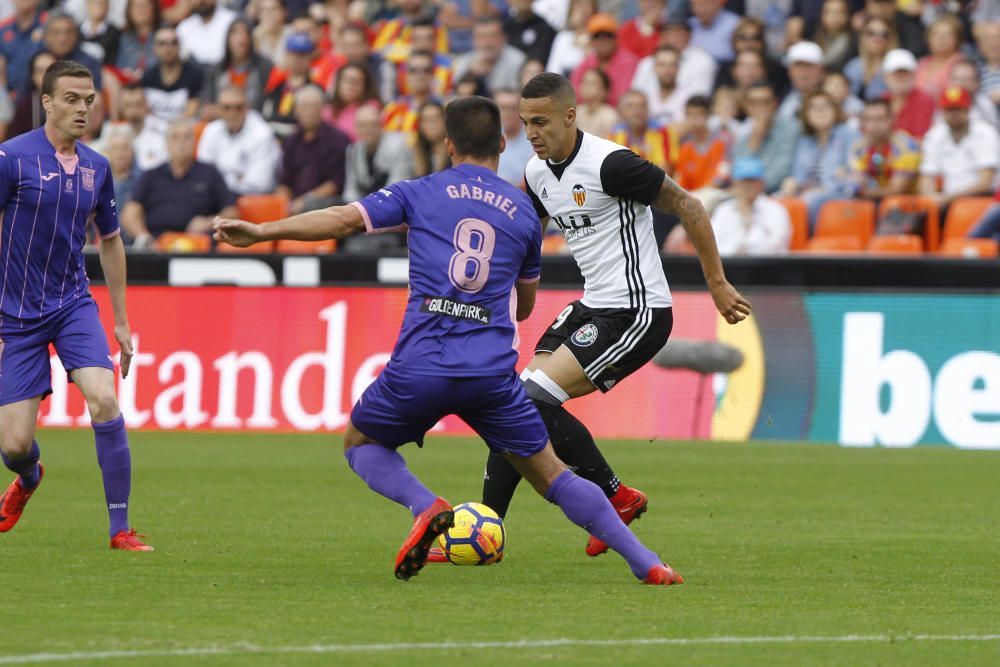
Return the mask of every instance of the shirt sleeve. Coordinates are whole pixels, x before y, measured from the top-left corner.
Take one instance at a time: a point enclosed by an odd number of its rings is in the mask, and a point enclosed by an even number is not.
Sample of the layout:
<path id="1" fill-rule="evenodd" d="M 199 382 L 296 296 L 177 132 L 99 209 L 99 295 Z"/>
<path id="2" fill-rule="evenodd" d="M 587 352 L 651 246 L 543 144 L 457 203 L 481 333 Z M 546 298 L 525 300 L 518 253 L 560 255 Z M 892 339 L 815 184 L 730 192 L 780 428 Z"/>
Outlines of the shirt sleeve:
<path id="1" fill-rule="evenodd" d="M 403 230 L 406 226 L 408 219 L 408 193 L 409 189 L 407 181 L 401 181 L 390 185 L 370 194 L 354 204 L 360 211 L 364 220 L 367 233 L 380 233 Z"/>
<path id="2" fill-rule="evenodd" d="M 601 164 L 600 175 L 603 189 L 608 195 L 636 201 L 648 206 L 654 201 L 667 175 L 661 168 L 642 158 L 630 150 L 624 149 L 609 154 Z"/>
<path id="3" fill-rule="evenodd" d="M 4 208 L 13 194 L 16 184 L 16 182 L 13 176 L 12 163 L 15 158 L 10 157 L 4 149 L 0 148 L 0 211 Z"/>
<path id="4" fill-rule="evenodd" d="M 107 170 L 97 201 L 95 212 L 95 223 L 102 239 L 110 238 L 120 233 L 117 208 L 114 193 L 113 180 L 109 169 Z"/>
<path id="5" fill-rule="evenodd" d="M 524 182 L 526 191 L 533 205 L 535 211 L 539 218 L 549 217 L 550 215 L 544 207 L 544 206 L 532 189 L 528 181 L 526 172 L 525 171 Z"/>

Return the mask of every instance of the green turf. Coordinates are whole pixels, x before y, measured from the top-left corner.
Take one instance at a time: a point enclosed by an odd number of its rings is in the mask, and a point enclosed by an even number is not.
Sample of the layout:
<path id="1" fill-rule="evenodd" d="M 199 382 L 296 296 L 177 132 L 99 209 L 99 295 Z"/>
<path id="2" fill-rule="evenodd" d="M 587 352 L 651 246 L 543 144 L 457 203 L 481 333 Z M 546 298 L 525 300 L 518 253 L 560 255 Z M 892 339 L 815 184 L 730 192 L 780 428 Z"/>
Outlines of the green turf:
<path id="1" fill-rule="evenodd" d="M 19 526 L 0 540 L 5 599 L 0 617 L 0 665 L 20 654 L 254 646 L 264 647 L 531 640 L 881 635 L 901 638 L 891 642 L 592 646 L 362 650 L 335 654 L 242 654 L 141 658 L 142 665 L 508 665 L 512 664 L 845 665 L 1000 665 L 1000 642 L 914 642 L 911 634 L 983 635 L 1000 633 L 1000 492 L 1000 453 L 961 452 L 947 449 L 857 450 L 819 446 L 623 442 L 606 444 L 606 452 L 623 479 L 649 492 L 652 507 L 636 531 L 688 579 L 681 588 L 640 587 L 617 556 L 584 557 L 585 536 L 527 487 L 520 489 L 508 521 L 508 557 L 499 567 L 432 566 L 407 584 L 392 578 L 392 559 L 411 522 L 406 512 L 368 492 L 346 467 L 336 437 L 136 433 L 132 437 L 134 465 L 133 521 L 158 549 L 152 555 L 108 552 L 102 494 L 89 431 L 40 433 L 48 473 Z M 425 450 L 403 449 L 416 473 L 453 502 L 478 499 L 485 448 L 469 440 L 432 438 Z M 130 661 L 97 658 L 74 664 L 115 665 Z"/>

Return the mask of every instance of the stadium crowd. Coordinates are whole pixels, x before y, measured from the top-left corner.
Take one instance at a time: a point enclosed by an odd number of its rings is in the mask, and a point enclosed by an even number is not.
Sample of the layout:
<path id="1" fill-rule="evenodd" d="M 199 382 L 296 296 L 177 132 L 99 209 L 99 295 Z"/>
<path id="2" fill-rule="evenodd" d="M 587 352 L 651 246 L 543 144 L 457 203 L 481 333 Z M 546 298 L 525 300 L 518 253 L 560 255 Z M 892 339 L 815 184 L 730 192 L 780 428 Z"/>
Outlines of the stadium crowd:
<path id="1" fill-rule="evenodd" d="M 0 97 L 0 130 L 7 139 L 44 123 L 40 92 L 42 74 L 55 59 L 73 59 L 90 68 L 100 93 L 85 141 L 107 155 L 114 173 L 116 198 L 128 240 L 136 249 L 210 249 L 209 229 L 214 215 L 271 218 L 357 199 L 390 183 L 438 171 L 450 165 L 444 142 L 443 105 L 453 97 L 477 94 L 493 97 L 500 107 L 507 144 L 498 169 L 502 177 L 519 186 L 532 152 L 518 117 L 519 88 L 539 71 L 554 71 L 568 76 L 578 92 L 578 126 L 627 146 L 662 168 L 707 205 L 723 254 L 776 255 L 792 250 L 901 252 L 996 256 L 1000 230 L 1000 0 L 705 0 L 272 0 L 0 0 L 0 70 L 10 95 Z M 403 238 L 389 234 L 343 241 L 338 252 L 375 252 L 403 248 Z M 691 250 L 682 227 L 665 215 L 657 217 L 657 235 L 666 253 Z M 546 237 L 545 252 L 566 252 L 559 234 Z"/>

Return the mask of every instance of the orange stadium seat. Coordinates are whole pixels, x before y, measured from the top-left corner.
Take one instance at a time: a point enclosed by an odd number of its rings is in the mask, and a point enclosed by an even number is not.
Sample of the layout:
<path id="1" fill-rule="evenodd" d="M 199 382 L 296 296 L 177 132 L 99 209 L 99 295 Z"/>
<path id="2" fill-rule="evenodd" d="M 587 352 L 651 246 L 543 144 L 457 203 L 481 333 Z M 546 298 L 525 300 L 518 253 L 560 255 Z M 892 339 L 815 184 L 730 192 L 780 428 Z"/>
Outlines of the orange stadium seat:
<path id="1" fill-rule="evenodd" d="M 945 239 L 939 251 L 941 256 L 975 258 L 997 258 L 1000 252 L 997 241 L 993 239 L 954 237 Z"/>
<path id="2" fill-rule="evenodd" d="M 842 236 L 818 236 L 809 240 L 806 251 L 811 254 L 828 254 L 859 253 L 863 251 L 863 243 L 859 237 L 850 235 L 844 235 Z"/>
<path id="3" fill-rule="evenodd" d="M 336 248 L 336 241 L 332 239 L 328 240 L 316 241 L 281 240 L 276 243 L 275 250 L 280 253 L 291 254 L 327 254 L 335 252 Z"/>
<path id="4" fill-rule="evenodd" d="M 806 248 L 809 236 L 808 213 L 807 206 L 803 200 L 791 197 L 777 199 L 788 211 L 792 227 L 792 232 L 789 249 L 794 251 Z"/>
<path id="5" fill-rule="evenodd" d="M 553 233 L 544 235 L 541 247 L 541 255 L 553 255 L 568 254 L 569 252 L 564 235 L 560 233 Z"/>
<path id="6" fill-rule="evenodd" d="M 936 251 L 940 244 L 941 226 L 939 209 L 935 200 L 929 197 L 918 195 L 893 195 L 883 199 L 879 207 L 879 219 L 884 218 L 891 209 L 899 209 L 907 213 L 922 211 L 926 212 L 926 222 L 923 236 L 924 240 L 924 247 L 929 251 Z"/>
<path id="7" fill-rule="evenodd" d="M 260 195 L 242 195 L 237 200 L 238 215 L 241 219 L 258 224 L 275 220 L 288 216 L 289 203 L 286 197 L 276 194 L 262 194 Z M 273 251 L 275 243 L 270 242 L 256 244 L 248 248 L 237 248 L 224 243 L 218 244 L 217 248 L 220 252 L 233 253 L 260 253 Z"/>
<path id="8" fill-rule="evenodd" d="M 944 239 L 960 237 L 965 237 L 972 228 L 992 205 L 998 203 L 993 197 L 962 197 L 953 200 L 948 208 L 945 221 L 943 235 Z"/>
<path id="9" fill-rule="evenodd" d="M 820 209 L 816 226 L 815 237 L 824 237 L 852 236 L 858 239 L 862 248 L 868 242 L 874 232 L 876 213 L 876 208 L 873 202 L 861 200 L 833 200 L 825 203 Z"/>
<path id="10" fill-rule="evenodd" d="M 200 234 L 180 232 L 166 232 L 157 239 L 156 245 L 157 249 L 165 252 L 180 253 L 203 253 L 210 252 L 212 247 L 212 242 L 210 236 L 206 234 Z"/>
<path id="11" fill-rule="evenodd" d="M 898 235 L 875 235 L 870 241 L 867 247 L 867 251 L 871 254 L 912 255 L 923 255 L 923 240 L 921 236 L 906 234 L 900 234 Z"/>

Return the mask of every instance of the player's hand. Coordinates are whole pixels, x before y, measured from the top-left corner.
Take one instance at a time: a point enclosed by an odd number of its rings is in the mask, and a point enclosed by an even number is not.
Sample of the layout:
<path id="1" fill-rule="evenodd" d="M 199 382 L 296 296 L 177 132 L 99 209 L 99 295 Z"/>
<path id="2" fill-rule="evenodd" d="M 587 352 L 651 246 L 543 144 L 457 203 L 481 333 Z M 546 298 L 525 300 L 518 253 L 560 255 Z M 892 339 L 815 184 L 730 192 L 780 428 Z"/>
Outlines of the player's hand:
<path id="1" fill-rule="evenodd" d="M 237 247 L 248 247 L 261 240 L 258 225 L 241 220 L 227 219 L 216 217 L 213 222 L 213 238 L 219 242 L 224 242 Z"/>
<path id="2" fill-rule="evenodd" d="M 123 379 L 127 377 L 133 355 L 133 348 L 130 328 L 128 324 L 116 325 L 114 331 L 115 337 L 120 347 L 120 363 L 121 375 Z"/>
<path id="3" fill-rule="evenodd" d="M 725 281 L 710 290 L 717 309 L 729 324 L 735 324 L 747 318 L 750 314 L 752 309 L 750 304 L 729 282 Z"/>

